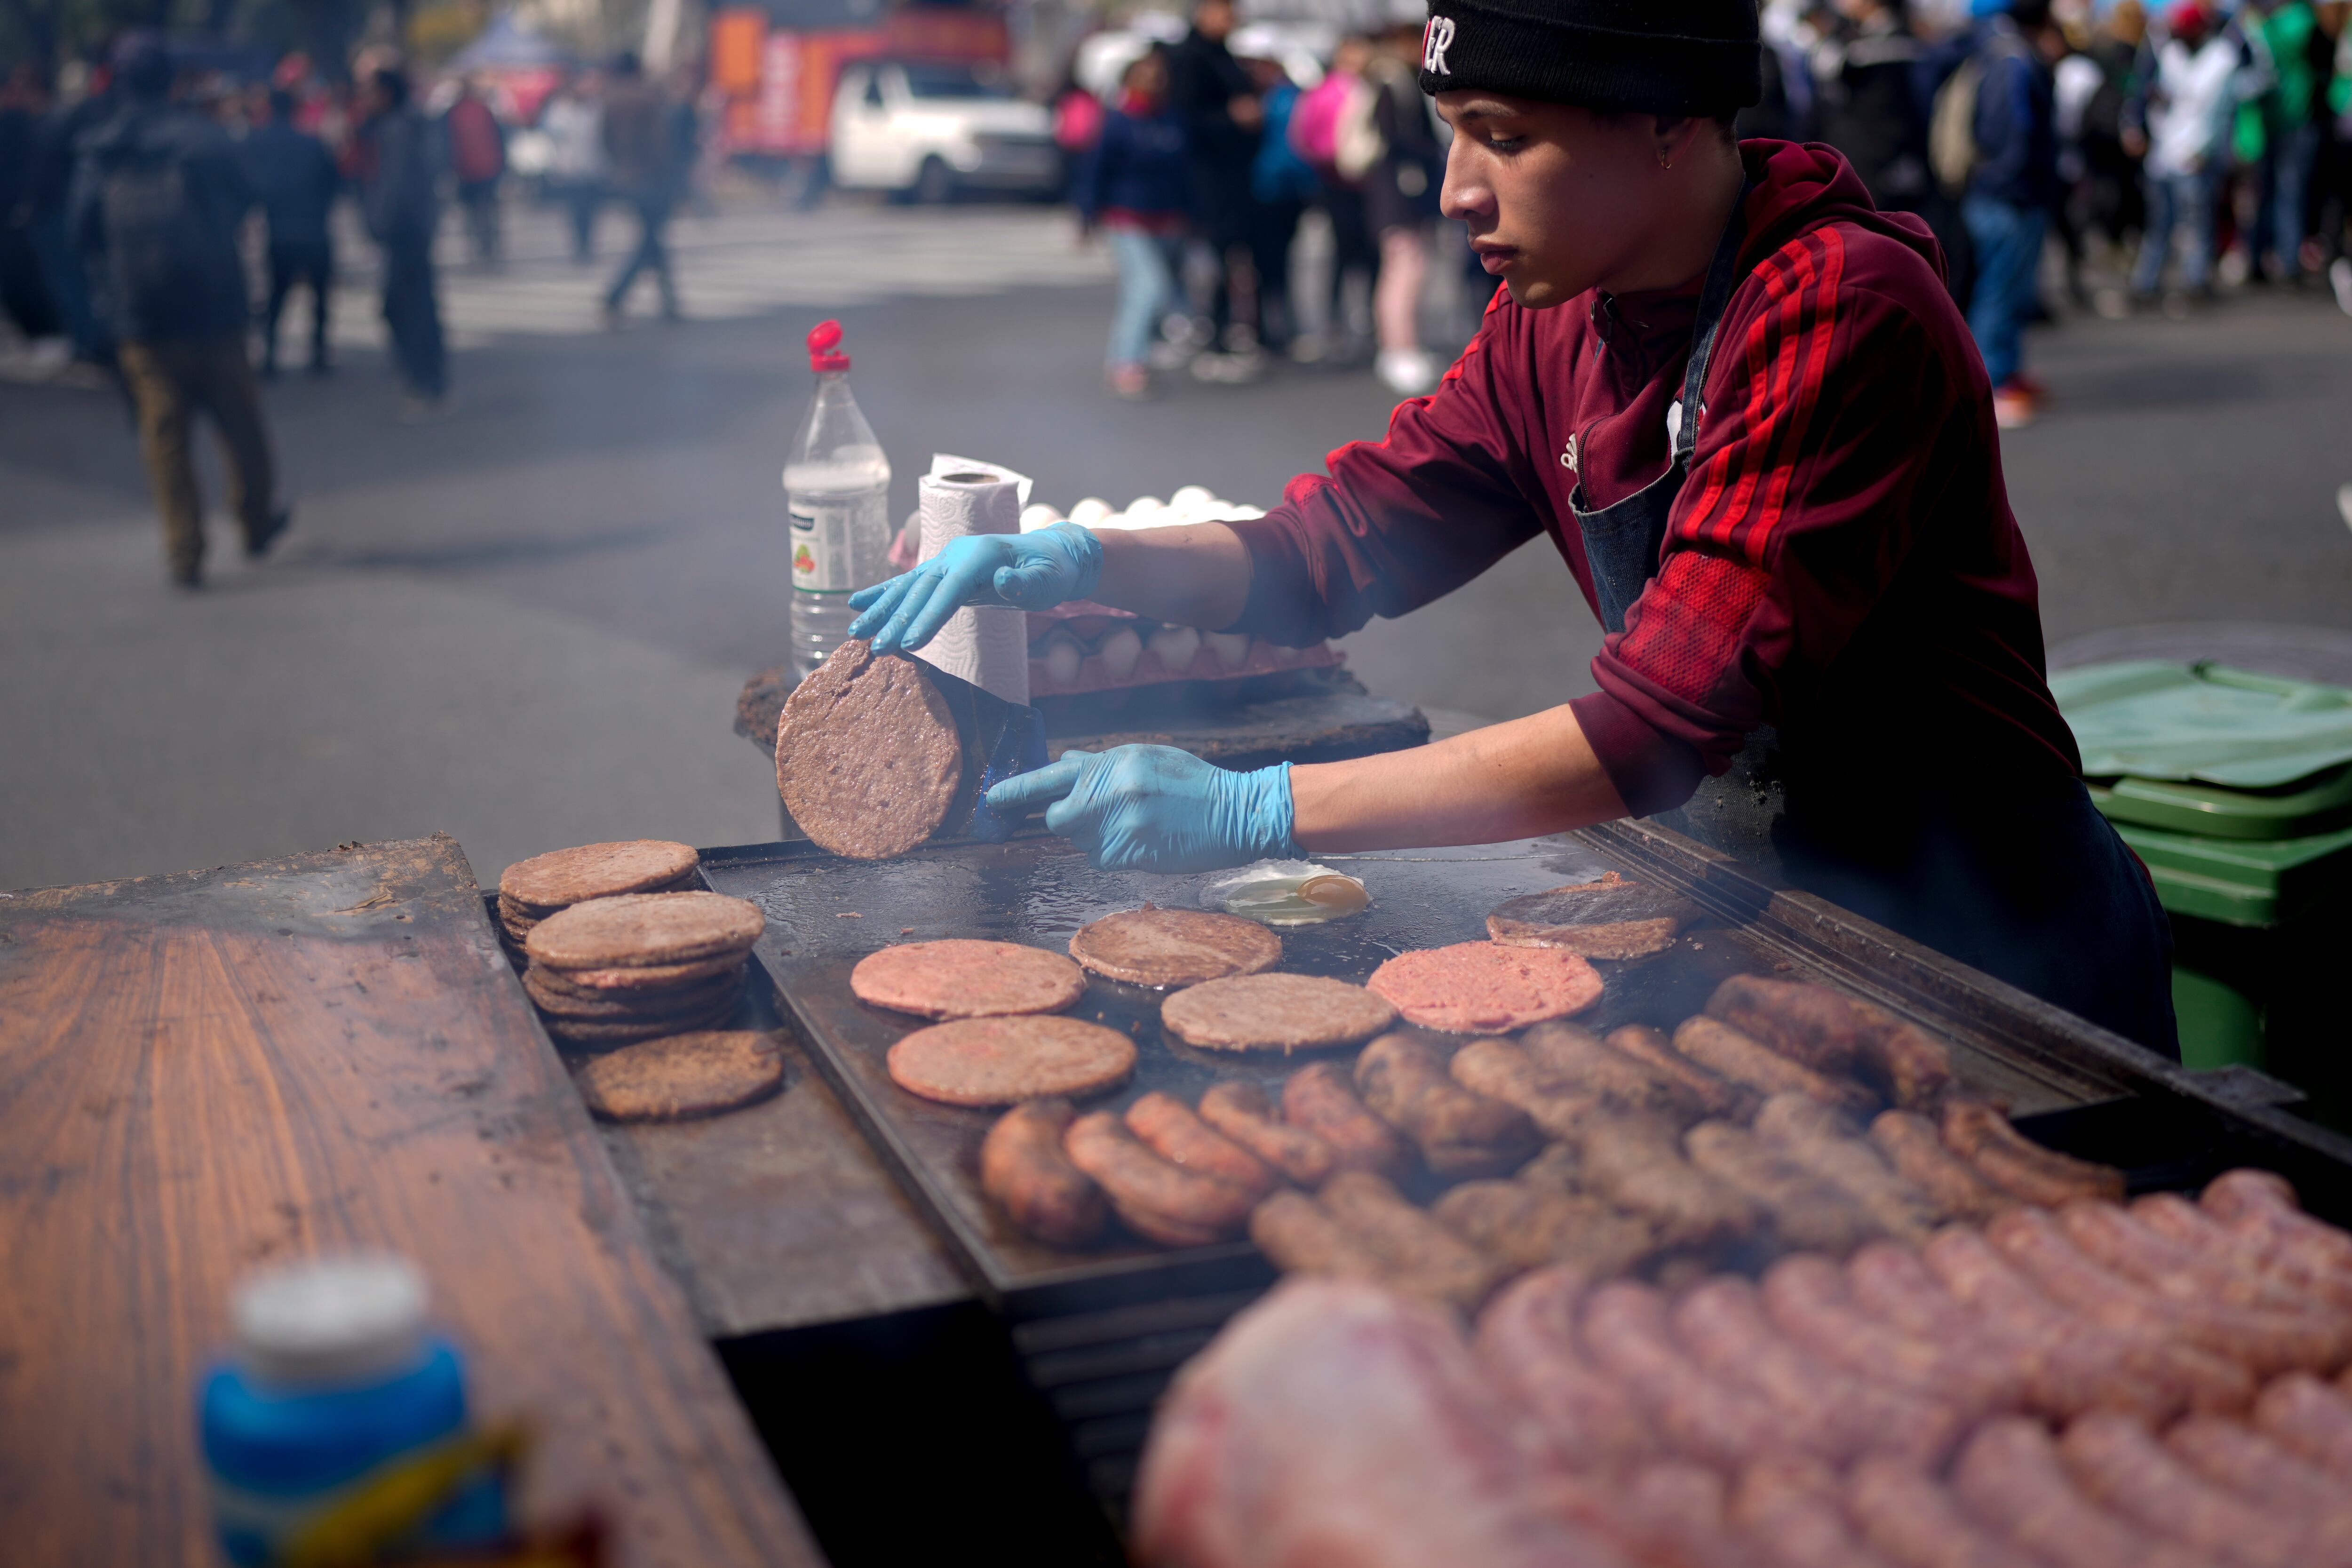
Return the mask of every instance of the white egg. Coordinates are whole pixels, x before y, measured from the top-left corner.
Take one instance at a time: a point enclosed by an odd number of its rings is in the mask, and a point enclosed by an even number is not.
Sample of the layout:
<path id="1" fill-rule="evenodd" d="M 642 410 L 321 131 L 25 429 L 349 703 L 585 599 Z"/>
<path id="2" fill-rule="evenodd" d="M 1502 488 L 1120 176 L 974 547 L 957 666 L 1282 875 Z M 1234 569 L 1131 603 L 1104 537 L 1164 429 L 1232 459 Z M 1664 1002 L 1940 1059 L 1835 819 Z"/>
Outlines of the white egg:
<path id="1" fill-rule="evenodd" d="M 1143 649 L 1142 639 L 1132 625 L 1121 625 L 1104 637 L 1097 649 L 1106 675 L 1114 681 L 1124 680 L 1132 673 Z"/>
<path id="2" fill-rule="evenodd" d="M 1171 675 L 1181 674 L 1190 667 L 1201 646 L 1201 635 L 1196 628 L 1178 626 L 1162 626 L 1151 636 L 1148 646 L 1159 658 L 1164 670 Z"/>
<path id="3" fill-rule="evenodd" d="M 1020 528 L 1024 532 L 1036 531 L 1064 521 L 1062 514 L 1053 507 L 1040 503 L 1028 506 L 1021 512 Z"/>
<path id="4" fill-rule="evenodd" d="M 1075 639 L 1066 633 L 1057 632 L 1047 638 L 1044 661 L 1047 677 L 1057 686 L 1068 687 L 1076 684 L 1084 657 L 1084 650 Z"/>
<path id="5" fill-rule="evenodd" d="M 1127 510 L 1130 516 L 1158 512 L 1166 510 L 1164 503 L 1155 497 L 1147 495 L 1137 498 L 1129 504 Z"/>
<path id="6" fill-rule="evenodd" d="M 1265 509 L 1245 505 L 1234 505 L 1227 503 L 1221 507 L 1220 515 L 1226 520 L 1251 520 L 1265 517 Z"/>
<path id="7" fill-rule="evenodd" d="M 1110 516 L 1113 510 L 1108 503 L 1099 497 L 1087 497 L 1077 502 L 1070 510 L 1067 520 L 1083 525 L 1091 526 Z"/>
<path id="8" fill-rule="evenodd" d="M 1240 666 L 1247 659 L 1251 638 L 1247 634 L 1231 633 L 1204 633 L 1202 639 L 1222 665 L 1230 669 Z"/>

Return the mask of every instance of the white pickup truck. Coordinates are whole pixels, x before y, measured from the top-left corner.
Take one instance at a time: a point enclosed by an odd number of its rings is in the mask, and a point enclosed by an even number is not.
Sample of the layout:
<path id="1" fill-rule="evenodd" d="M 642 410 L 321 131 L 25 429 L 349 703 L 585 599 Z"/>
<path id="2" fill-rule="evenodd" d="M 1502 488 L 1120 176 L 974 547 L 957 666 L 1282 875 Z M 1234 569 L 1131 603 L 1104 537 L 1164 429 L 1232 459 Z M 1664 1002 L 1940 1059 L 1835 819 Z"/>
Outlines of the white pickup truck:
<path id="1" fill-rule="evenodd" d="M 832 112 L 830 162 L 833 183 L 843 188 L 880 190 L 924 203 L 945 202 L 965 189 L 1038 195 L 1056 194 L 1063 183 L 1061 152 L 1053 140 L 1048 109 L 1022 100 L 961 64 L 881 59 L 852 62 L 842 72 Z"/>

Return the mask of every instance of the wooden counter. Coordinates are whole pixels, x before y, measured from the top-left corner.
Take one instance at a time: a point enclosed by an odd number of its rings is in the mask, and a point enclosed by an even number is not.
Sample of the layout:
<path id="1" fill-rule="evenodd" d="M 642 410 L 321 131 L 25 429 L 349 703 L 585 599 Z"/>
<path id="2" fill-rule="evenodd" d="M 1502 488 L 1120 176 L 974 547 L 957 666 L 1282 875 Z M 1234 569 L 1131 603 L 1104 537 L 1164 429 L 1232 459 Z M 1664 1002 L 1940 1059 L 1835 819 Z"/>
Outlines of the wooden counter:
<path id="1" fill-rule="evenodd" d="M 538 1434 L 524 1505 L 535 1514 L 593 1499 L 614 1519 L 622 1563 L 816 1563 L 820 1557 L 640 1219 L 496 943 L 466 859 L 453 840 L 438 837 L 198 872 L 0 897 L 0 1538 L 10 1563 L 215 1564 L 193 1405 L 197 1375 L 226 1340 L 227 1290 L 252 1266 L 348 1244 L 388 1245 L 416 1259 L 433 1285 L 436 1313 L 468 1352 L 478 1411 L 528 1415 Z"/>

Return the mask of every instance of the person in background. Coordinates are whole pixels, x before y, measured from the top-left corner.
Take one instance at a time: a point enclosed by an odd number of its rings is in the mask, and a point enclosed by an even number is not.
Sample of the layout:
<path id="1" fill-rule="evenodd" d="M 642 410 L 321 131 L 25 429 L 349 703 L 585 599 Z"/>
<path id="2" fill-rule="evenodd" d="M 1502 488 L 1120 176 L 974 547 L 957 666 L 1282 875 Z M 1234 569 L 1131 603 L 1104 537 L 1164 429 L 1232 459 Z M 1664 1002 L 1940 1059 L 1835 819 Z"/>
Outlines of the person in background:
<path id="1" fill-rule="evenodd" d="M 333 157 L 318 138 L 295 128 L 293 94 L 273 87 L 267 95 L 267 119 L 244 140 L 240 147 L 247 176 L 258 195 L 267 220 L 269 285 L 264 321 L 262 375 L 272 379 L 278 372 L 279 322 L 289 293 L 299 284 L 312 293 L 310 374 L 322 374 L 329 371 L 328 335 L 334 267 L 329 217 L 341 180 Z"/>
<path id="2" fill-rule="evenodd" d="M 2352 255 L 2347 255 L 2346 232 L 2352 224 L 2352 6 L 2344 0 L 2332 0 L 2322 13 L 2323 27 L 2330 39 L 2331 70 L 2321 97 L 2328 134 L 2324 142 L 2316 231 L 2318 251 L 2326 263 L 2327 279 L 2341 311 L 2352 317 Z"/>
<path id="3" fill-rule="evenodd" d="M 697 98 L 698 69 L 690 64 L 681 64 L 669 73 L 665 107 L 667 144 L 671 161 L 670 180 L 673 207 L 682 205 L 707 220 L 717 216 L 700 184 L 704 139 L 702 111 Z"/>
<path id="4" fill-rule="evenodd" d="M 1215 258 L 1215 279 L 1209 305 L 1211 333 L 1209 352 L 1194 360 L 1194 374 L 1204 380 L 1246 381 L 1259 371 L 1255 334 L 1246 318 L 1254 287 L 1249 251 L 1254 223 L 1251 174 L 1264 121 L 1263 108 L 1250 76 L 1226 46 L 1236 18 L 1233 0 L 1196 0 L 1190 33 L 1169 52 L 1170 102 L 1182 121 L 1192 174 L 1199 234 Z"/>
<path id="5" fill-rule="evenodd" d="M 161 40 L 134 34 L 117 55 L 121 110 L 85 138 L 72 181 L 68 221 L 78 248 L 92 270 L 104 277 L 118 359 L 135 402 L 144 459 L 163 521 L 170 578 L 184 589 L 202 586 L 205 549 L 202 500 L 190 450 L 191 416 L 199 410 L 210 416 L 227 460 L 229 504 L 242 526 L 247 556 L 262 556 L 289 526 L 291 514 L 277 503 L 272 457 L 247 346 L 247 293 L 236 234 L 257 199 L 230 140 L 218 127 L 168 101 L 175 73 Z"/>
<path id="6" fill-rule="evenodd" d="M 507 167 L 503 128 L 470 78 L 460 78 L 457 97 L 444 115 L 442 130 L 456 183 L 457 198 L 465 217 L 477 263 L 491 268 L 499 265 L 501 245 L 498 188 Z"/>
<path id="7" fill-rule="evenodd" d="M 664 237 L 677 201 L 677 153 L 673 145 L 674 118 L 663 94 L 645 79 L 640 62 L 633 53 L 624 52 L 614 62 L 604 109 L 604 146 L 613 189 L 635 210 L 639 225 L 638 244 L 607 290 L 603 316 L 607 330 L 617 330 L 623 323 L 627 295 L 639 277 L 650 270 L 657 279 L 662 320 L 674 322 L 681 319 L 677 288 Z"/>
<path id="8" fill-rule="evenodd" d="M 1372 122 L 1382 150 L 1364 179 L 1367 221 L 1379 242 L 1381 268 L 1374 293 L 1374 316 L 1379 346 L 1374 371 L 1383 384 L 1400 396 L 1419 396 L 1434 387 L 1442 366 L 1420 345 L 1418 315 L 1431 260 L 1431 231 L 1437 218 L 1445 157 L 1418 79 L 1423 47 L 1418 29 L 1401 26 L 1390 32 L 1371 68 Z"/>
<path id="9" fill-rule="evenodd" d="M 1251 170 L 1254 220 L 1251 251 L 1257 292 L 1259 333 L 1264 347 L 1272 353 L 1286 353 L 1297 337 L 1297 317 L 1290 294 L 1291 250 L 1307 202 L 1316 195 L 1319 184 L 1315 173 L 1291 145 L 1287 129 L 1301 93 L 1279 64 L 1267 58 L 1245 62 L 1257 87 L 1265 119 L 1259 150 Z"/>
<path id="10" fill-rule="evenodd" d="M 2059 197 L 2052 58 L 2063 51 L 2064 42 L 2051 20 L 2048 0 L 1973 0 L 1979 19 L 1973 36 L 1969 78 L 1958 78 L 1946 90 L 1973 79 L 1974 97 L 1969 130 L 1974 150 L 1960 207 L 1977 265 L 1967 316 L 1992 383 L 1996 420 L 2002 428 L 2018 428 L 2035 420 L 2043 404 L 2043 390 L 2025 371 L 2022 329 L 2038 308 L 2038 269 L 2052 208 Z"/>
<path id="11" fill-rule="evenodd" d="M 2315 58 L 2314 41 L 2321 37 L 2312 0 L 2266 0 L 2249 5 L 2245 26 L 2258 33 L 2269 57 L 2273 88 L 2261 100 L 2265 144 L 2256 208 L 2247 247 L 2251 278 L 2263 278 L 2264 257 L 2275 254 L 2275 276 L 2291 285 L 2301 283 L 2310 184 L 2322 135 L 2320 85 L 2325 56 Z"/>
<path id="12" fill-rule="evenodd" d="M 1332 255 L 1325 331 L 1321 341 L 1302 337 L 1294 342 L 1293 357 L 1304 363 L 1355 361 L 1347 292 L 1349 277 L 1361 278 L 1367 311 L 1377 285 L 1380 256 L 1366 219 L 1365 201 L 1357 178 L 1377 156 L 1378 149 L 1370 126 L 1371 88 L 1364 78 L 1374 57 L 1374 44 L 1360 34 L 1342 37 L 1324 79 L 1301 95 L 1292 110 L 1287 139 L 1318 177 L 1319 189 L 1313 200 L 1322 210 L 1331 230 Z M 1343 135 L 1375 142 L 1350 174 L 1340 171 Z"/>
<path id="13" fill-rule="evenodd" d="M 447 411 L 446 358 L 432 248 L 439 216 L 437 175 L 443 163 L 432 126 L 412 107 L 407 78 L 397 67 L 380 66 L 367 78 L 363 96 L 365 116 L 355 137 L 355 159 L 365 172 L 360 184 L 367 228 L 383 250 L 383 308 L 404 390 L 399 417 L 415 424 L 441 416 Z"/>
<path id="14" fill-rule="evenodd" d="M 540 124 L 550 143 L 546 181 L 551 193 L 567 212 L 572 237 L 571 258 L 575 265 L 586 265 L 593 259 L 595 221 L 604 195 L 604 159 L 602 112 L 592 75 L 570 77 L 557 88 L 542 109 Z"/>
<path id="15" fill-rule="evenodd" d="M 1139 399 L 1150 393 L 1149 355 L 1160 322 L 1181 304 L 1177 284 L 1189 221 L 1190 166 L 1183 119 L 1169 101 L 1166 57 L 1157 46 L 1128 66 L 1118 97 L 1105 115 L 1095 146 L 1080 165 L 1073 195 L 1084 231 L 1103 233 L 1119 271 L 1120 286 L 1107 355 L 1106 384 L 1116 395 Z"/>
<path id="16" fill-rule="evenodd" d="M 2222 28 L 2199 0 L 2184 0 L 2167 16 L 2168 37 L 2157 50 L 2145 112 L 2148 149 L 2145 161 L 2149 217 L 2131 280 L 2133 295 L 2144 303 L 2158 300 L 2172 254 L 2179 250 L 2179 285 L 2192 299 L 2210 299 L 2215 250 L 2215 206 L 2229 156 L 2229 135 L 2243 47 Z"/>
<path id="17" fill-rule="evenodd" d="M 1075 203 L 1076 187 L 1087 160 L 1099 139 L 1107 107 L 1076 79 L 1075 56 L 1070 68 L 1052 100 L 1052 135 L 1062 154 L 1066 196 Z"/>
<path id="18" fill-rule="evenodd" d="M 77 95 L 66 72 L 60 72 L 58 99 L 37 129 L 26 198 L 31 237 L 51 300 L 61 317 L 75 359 L 89 366 L 113 366 L 116 354 L 105 309 L 73 238 L 68 205 L 82 140 L 114 115 L 119 107 L 110 65 L 82 69 L 78 62 L 67 69 L 83 75 L 83 90 Z"/>
<path id="19" fill-rule="evenodd" d="M 2144 230 L 2147 212 L 2140 165 L 2147 150 L 2145 128 L 2136 122 L 2131 107 L 2141 97 L 2140 58 L 2147 34 L 2146 14 L 2139 0 L 2119 0 L 2100 20 L 2084 55 L 2100 71 L 2100 83 L 2084 109 L 2079 134 L 2084 164 L 2086 226 L 2097 229 L 2119 251 Z"/>
<path id="20" fill-rule="evenodd" d="M 1972 283 L 1972 250 L 1958 210 L 1938 186 L 1928 162 L 1928 112 L 1918 88 L 1927 48 L 1912 28 L 1903 0 L 1836 0 L 1833 17 L 1812 49 L 1813 119 L 1818 138 L 1844 154 L 1881 210 L 1916 213 L 1927 223 L 1946 252 L 1946 285 L 1957 301 L 1966 304 Z"/>
<path id="21" fill-rule="evenodd" d="M 38 68 L 29 64 L 17 67 L 0 84 L 0 307 L 27 340 L 46 345 L 43 353 L 60 357 L 71 353 L 62 335 L 62 321 L 49 293 L 32 234 L 31 184 L 39 125 L 47 106 L 47 82 Z M 55 369 L 63 359 L 56 356 L 47 368 Z"/>

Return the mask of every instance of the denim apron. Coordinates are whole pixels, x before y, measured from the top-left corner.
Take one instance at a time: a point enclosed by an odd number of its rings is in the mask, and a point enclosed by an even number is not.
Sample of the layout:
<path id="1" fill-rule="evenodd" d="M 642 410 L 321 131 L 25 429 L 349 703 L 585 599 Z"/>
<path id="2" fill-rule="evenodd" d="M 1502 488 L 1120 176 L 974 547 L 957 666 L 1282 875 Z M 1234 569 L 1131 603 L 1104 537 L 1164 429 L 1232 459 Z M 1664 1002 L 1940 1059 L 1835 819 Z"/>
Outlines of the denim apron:
<path id="1" fill-rule="evenodd" d="M 2168 1056 L 2179 1057 L 2169 985 L 2171 931 L 2147 872 L 2094 806 L 2081 782 L 1988 803 L 1928 782 L 1889 776 L 1861 827 L 1848 800 L 1811 802 L 1801 782 L 1792 798 L 1777 730 L 1759 725 L 1723 775 L 1704 780 L 1688 801 L 1651 819 L 1736 858 Z M 1745 189 L 1703 281 L 1684 386 L 1667 418 L 1673 455 L 1664 474 L 1612 507 L 1587 510 L 1580 483 L 1570 498 L 1606 632 L 1622 632 L 1626 611 L 1657 574 L 1670 512 L 1690 473 L 1708 367 L 1730 296 L 1739 282 Z"/>
<path id="2" fill-rule="evenodd" d="M 1703 391 L 1718 330 L 1731 294 L 1743 276 L 1738 267 L 1747 190 L 1745 186 L 1706 276 L 1693 328 L 1693 345 L 1682 391 L 1667 417 L 1673 455 L 1665 473 L 1633 495 L 1601 510 L 1586 510 L 1580 481 L 1569 506 L 1580 533 L 1605 631 L 1622 632 L 1626 611 L 1657 574 L 1670 512 L 1689 475 L 1703 405 Z M 1725 774 L 1704 781 L 1688 802 L 1654 820 L 1741 858 L 1774 866 L 1778 860 L 1774 829 L 1785 815 L 1785 791 L 1775 766 L 1778 735 L 1767 725 L 1755 731 Z"/>

